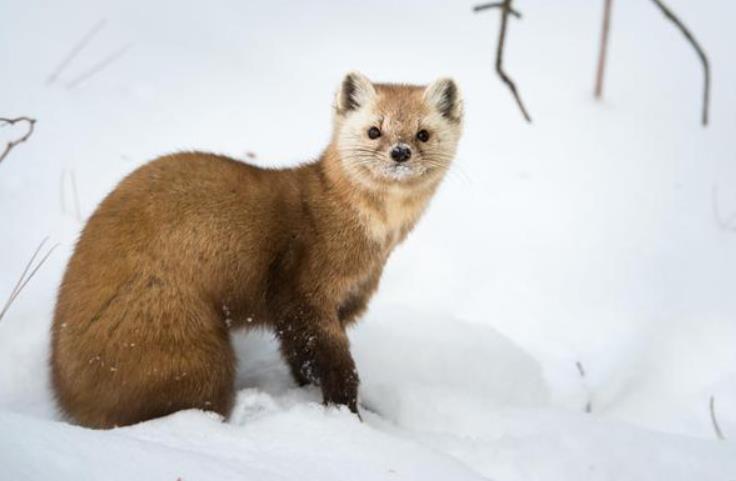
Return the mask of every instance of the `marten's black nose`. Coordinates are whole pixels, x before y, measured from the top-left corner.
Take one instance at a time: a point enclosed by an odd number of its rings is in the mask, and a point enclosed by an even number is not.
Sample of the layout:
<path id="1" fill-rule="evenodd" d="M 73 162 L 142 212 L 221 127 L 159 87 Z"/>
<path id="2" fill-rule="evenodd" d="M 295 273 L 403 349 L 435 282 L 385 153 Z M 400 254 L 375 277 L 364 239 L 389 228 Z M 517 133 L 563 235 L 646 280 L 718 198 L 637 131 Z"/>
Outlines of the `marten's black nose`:
<path id="1" fill-rule="evenodd" d="M 408 146 L 402 145 L 396 145 L 391 151 L 391 156 L 394 161 L 399 162 L 403 162 L 409 160 L 411 156 L 411 150 Z"/>

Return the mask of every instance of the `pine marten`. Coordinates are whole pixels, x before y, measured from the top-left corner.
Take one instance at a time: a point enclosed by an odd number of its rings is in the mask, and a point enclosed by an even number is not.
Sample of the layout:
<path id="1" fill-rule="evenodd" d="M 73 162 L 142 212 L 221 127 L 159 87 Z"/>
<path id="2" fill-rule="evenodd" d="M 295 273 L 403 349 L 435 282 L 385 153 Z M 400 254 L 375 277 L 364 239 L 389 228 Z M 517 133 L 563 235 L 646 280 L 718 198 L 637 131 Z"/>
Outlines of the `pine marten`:
<path id="1" fill-rule="evenodd" d="M 219 155 L 196 152 L 179 153 L 160 157 L 130 173 L 101 203 L 83 229 L 60 286 L 52 327 L 51 380 L 60 409 L 69 420 L 88 427 L 103 428 L 127 425 L 191 408 L 214 411 L 227 417 L 233 404 L 235 359 L 229 336 L 230 328 L 263 326 L 272 329 L 280 343 L 281 353 L 298 385 L 319 384 L 326 404 L 344 405 L 357 414 L 358 377 L 345 331 L 363 312 L 376 289 L 389 253 L 413 228 L 452 162 L 462 130 L 463 107 L 459 89 L 452 79 L 440 79 L 428 86 L 374 84 L 358 72 L 346 75 L 336 95 L 332 141 L 317 161 L 286 169 L 265 169 Z"/>

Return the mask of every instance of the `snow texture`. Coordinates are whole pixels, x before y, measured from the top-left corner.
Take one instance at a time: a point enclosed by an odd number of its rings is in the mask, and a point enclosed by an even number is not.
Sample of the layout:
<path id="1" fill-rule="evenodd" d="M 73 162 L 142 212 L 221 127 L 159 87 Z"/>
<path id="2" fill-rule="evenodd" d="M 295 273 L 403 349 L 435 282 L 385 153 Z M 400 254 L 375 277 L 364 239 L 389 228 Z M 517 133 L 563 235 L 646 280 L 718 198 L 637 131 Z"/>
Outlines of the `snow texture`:
<path id="1" fill-rule="evenodd" d="M 736 481 L 736 146 L 736 65 L 733 61 L 735 3 L 668 1 L 703 44 L 713 65 L 711 126 L 699 126 L 702 73 L 692 48 L 650 2 L 615 1 L 604 102 L 594 103 L 591 96 L 602 1 L 515 2 L 525 17 L 510 20 L 505 61 L 535 121 L 526 125 L 508 91 L 492 72 L 498 11 L 471 14 L 472 2 L 440 1 L 240 2 L 142 2 L 6 0 L 0 3 L 0 117 L 28 115 L 39 119 L 33 136 L 0 163 L 0 300 L 9 294 L 36 244 L 47 235 L 60 244 L 0 323 L 0 480 L 490 480 L 502 481 L 693 480 Z M 129 427 L 100 432 L 73 426 L 58 417 L 48 384 L 49 329 L 56 289 L 83 221 L 123 175 L 157 155 L 183 149 L 205 149 L 268 166 L 288 166 L 318 156 L 331 134 L 331 101 L 343 74 L 356 68 L 374 80 L 425 83 L 450 74 L 465 94 L 466 129 L 454 167 L 418 227 L 392 256 L 368 314 L 350 334 L 360 376 L 363 424 L 347 411 L 321 406 L 318 389 L 294 387 L 270 332 L 238 333 L 232 340 L 239 355 L 238 398 L 231 419 L 224 421 L 208 412 L 188 411 Z M 88 45 L 50 82 L 46 81 L 78 40 L 100 24 Z M 717 440 L 708 407 L 711 395 L 724 440 Z M 18 126 L 0 128 L 0 146 L 22 131 Z"/>

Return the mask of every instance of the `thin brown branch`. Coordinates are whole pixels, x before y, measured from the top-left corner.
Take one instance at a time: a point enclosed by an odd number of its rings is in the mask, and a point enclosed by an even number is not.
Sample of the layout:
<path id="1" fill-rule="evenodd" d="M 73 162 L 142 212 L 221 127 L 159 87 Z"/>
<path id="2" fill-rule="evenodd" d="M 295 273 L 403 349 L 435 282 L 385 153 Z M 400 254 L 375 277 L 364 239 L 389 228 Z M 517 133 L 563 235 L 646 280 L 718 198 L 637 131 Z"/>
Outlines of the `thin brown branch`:
<path id="1" fill-rule="evenodd" d="M 0 162 L 2 162 L 10 152 L 14 148 L 21 143 L 26 142 L 33 133 L 36 119 L 25 116 L 11 119 L 9 118 L 0 118 L 0 125 L 4 124 L 13 125 L 19 122 L 26 122 L 28 126 L 27 132 L 19 138 L 8 142 L 4 150 L 0 155 Z"/>
<path id="2" fill-rule="evenodd" d="M 716 435 L 719 440 L 725 440 L 725 437 L 719 425 L 716 414 L 715 409 L 715 403 L 714 396 L 710 396 L 709 407 L 710 415 L 714 430 Z"/>
<path id="3" fill-rule="evenodd" d="M 580 361 L 576 361 L 576 367 L 581 378 L 585 378 L 585 371 L 583 366 L 581 362 Z"/>
<path id="4" fill-rule="evenodd" d="M 653 2 L 670 21 L 678 28 L 695 50 L 700 59 L 703 67 L 704 77 L 703 95 L 702 116 L 702 125 L 707 127 L 709 114 L 710 88 L 710 66 L 705 52 L 689 30 L 671 10 L 659 0 L 652 0 Z"/>
<path id="5" fill-rule="evenodd" d="M 473 12 L 477 13 L 484 10 L 496 8 L 503 8 L 503 2 L 490 2 L 492 3 L 481 4 L 473 7 Z M 514 16 L 519 19 L 522 17 L 521 13 L 514 9 L 509 9 L 510 14 Z"/>
<path id="6" fill-rule="evenodd" d="M 604 0 L 604 6 L 603 21 L 602 25 L 598 60 L 596 73 L 595 94 L 595 98 L 600 99 L 603 93 L 603 84 L 605 69 L 607 54 L 608 41 L 610 26 L 611 11 L 613 0 Z"/>
<path id="7" fill-rule="evenodd" d="M 35 275 L 40 268 L 59 244 L 56 244 L 50 248 L 46 254 L 40 259 L 36 266 L 32 268 L 33 263 L 47 241 L 48 241 L 48 236 L 40 243 L 27 263 L 23 271 L 6 302 L 0 312 L 0 322 L 8 310 L 20 293 L 21 293 L 28 283 Z"/>
<path id="8" fill-rule="evenodd" d="M 107 56 L 93 66 L 88 70 L 66 84 L 67 89 L 72 89 L 102 71 L 125 54 L 132 44 L 128 44 Z"/>
<path id="9" fill-rule="evenodd" d="M 22 284 L 30 268 L 38 254 L 44 245 L 48 241 L 48 237 L 45 237 L 36 249 L 31 257 L 27 263 L 22 273 L 12 291 L 3 308 L 0 312 L 0 320 L 19 291 Z"/>
<path id="10" fill-rule="evenodd" d="M 592 401 L 590 397 L 590 393 L 585 381 L 586 377 L 586 372 L 581 362 L 576 360 L 576 367 L 585 387 L 586 391 L 588 391 L 588 398 L 585 405 L 584 410 L 587 414 L 592 412 Z"/>
<path id="11" fill-rule="evenodd" d="M 72 48 L 52 73 L 48 77 L 46 82 L 49 84 L 53 83 L 61 73 L 72 61 L 91 41 L 96 34 L 105 26 L 106 20 L 103 18 L 90 29 Z"/>
<path id="12" fill-rule="evenodd" d="M 496 56 L 496 70 L 499 76 L 502 80 L 510 89 L 523 115 L 527 122 L 531 123 L 532 121 L 521 99 L 516 86 L 512 79 L 507 75 L 503 68 L 503 57 L 508 17 L 512 7 L 512 0 L 504 0 L 503 3 L 500 28 Z"/>
<path id="13" fill-rule="evenodd" d="M 512 0 L 504 0 L 501 2 L 495 2 L 474 7 L 474 11 L 479 11 L 492 8 L 497 8 L 501 9 L 501 22 L 496 53 L 495 68 L 497 73 L 501 79 L 509 88 L 514 98 L 526 121 L 530 123 L 532 120 L 521 99 L 514 81 L 508 76 L 503 67 L 503 57 L 508 20 L 509 15 L 513 13 Z M 520 16 L 517 11 L 518 17 Z"/>

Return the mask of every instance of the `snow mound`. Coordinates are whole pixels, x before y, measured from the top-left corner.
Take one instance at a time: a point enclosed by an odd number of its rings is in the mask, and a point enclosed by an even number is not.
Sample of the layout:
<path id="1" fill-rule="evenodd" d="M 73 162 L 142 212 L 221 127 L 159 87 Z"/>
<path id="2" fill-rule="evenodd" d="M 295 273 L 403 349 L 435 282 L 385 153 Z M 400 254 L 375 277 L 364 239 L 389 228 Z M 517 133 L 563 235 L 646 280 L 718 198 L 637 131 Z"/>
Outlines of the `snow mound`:
<path id="1" fill-rule="evenodd" d="M 519 480 L 555 479 L 570 481 L 654 479 L 680 480 L 721 479 L 736 475 L 736 445 L 658 433 L 584 414 L 548 408 L 549 395 L 539 364 L 520 347 L 490 328 L 439 315 L 412 311 L 405 308 L 376 309 L 352 334 L 353 351 L 363 380 L 361 391 L 363 422 L 345 409 L 323 407 L 318 387 L 295 388 L 271 333 L 257 331 L 233 336 L 240 362 L 239 389 L 234 410 L 226 422 L 213 413 L 191 410 L 132 426 L 106 431 L 96 431 L 13 412 L 11 405 L 0 409 L 0 463 L 4 468 L 2 480 L 150 479 L 283 480 Z"/>
<path id="2" fill-rule="evenodd" d="M 114 480 L 202 480 L 330 480 L 341 481 L 345 479 L 366 480 L 431 479 L 476 480 L 483 479 L 452 458 L 416 444 L 390 436 L 360 422 L 349 412 L 324 409 L 314 403 L 282 410 L 277 414 L 254 419 L 241 426 L 224 423 L 215 415 L 198 411 L 184 411 L 165 418 L 111 431 L 96 431 L 4 412 L 0 412 L 0 461 L 4 467 L 2 478 L 10 480 L 52 479 L 59 480 L 109 479 Z M 43 453 L 43 461 L 39 463 L 39 453 Z"/>
<path id="3" fill-rule="evenodd" d="M 374 311 L 354 329 L 352 350 L 362 379 L 361 394 L 365 406 L 383 414 L 395 422 L 401 419 L 403 423 L 418 427 L 441 426 L 452 429 L 462 426 L 463 418 L 458 407 L 468 403 L 480 404 L 490 411 L 505 406 L 532 407 L 547 404 L 549 397 L 540 364 L 522 349 L 489 326 L 467 323 L 448 315 L 444 316 L 398 307 L 392 307 Z"/>

